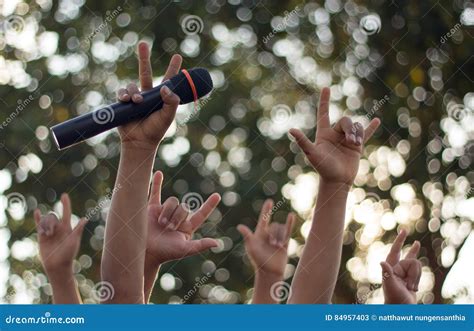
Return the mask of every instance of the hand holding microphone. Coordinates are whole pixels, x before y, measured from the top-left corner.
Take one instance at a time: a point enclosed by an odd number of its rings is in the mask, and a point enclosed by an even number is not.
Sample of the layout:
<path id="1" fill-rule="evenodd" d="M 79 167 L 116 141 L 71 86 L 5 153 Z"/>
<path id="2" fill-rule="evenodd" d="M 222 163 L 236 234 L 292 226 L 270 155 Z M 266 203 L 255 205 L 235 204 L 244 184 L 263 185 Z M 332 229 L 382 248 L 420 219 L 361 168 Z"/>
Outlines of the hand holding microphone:
<path id="1" fill-rule="evenodd" d="M 142 95 L 138 90 L 137 85 L 129 84 L 126 89 L 119 90 L 118 97 L 122 101 L 72 119 L 54 126 L 50 128 L 58 149 L 66 148 L 113 128 L 118 127 L 123 145 L 132 143 L 137 147 L 154 148 L 158 145 L 174 118 L 178 103 L 184 104 L 195 101 L 210 92 L 213 86 L 208 70 L 201 68 L 196 68 L 179 72 L 182 60 L 181 56 L 173 55 L 162 83 L 153 89 L 152 84 L 152 71 L 149 56 L 150 56 L 148 46 L 144 43 L 140 43 L 138 48 L 139 62 L 139 73 L 142 90 Z M 138 124 L 137 120 L 141 120 Z"/>

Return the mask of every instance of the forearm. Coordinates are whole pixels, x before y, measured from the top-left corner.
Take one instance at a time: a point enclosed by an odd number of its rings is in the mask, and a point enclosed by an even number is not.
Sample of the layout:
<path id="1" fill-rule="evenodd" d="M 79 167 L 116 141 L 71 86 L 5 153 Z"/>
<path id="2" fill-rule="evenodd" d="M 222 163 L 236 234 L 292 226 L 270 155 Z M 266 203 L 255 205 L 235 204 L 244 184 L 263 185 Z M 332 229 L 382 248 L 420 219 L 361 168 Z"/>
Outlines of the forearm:
<path id="1" fill-rule="evenodd" d="M 61 269 L 50 270 L 46 272 L 52 288 L 53 296 L 53 304 L 81 304 L 82 302 L 78 290 L 76 281 L 72 271 L 72 266 L 67 268 Z"/>
<path id="2" fill-rule="evenodd" d="M 145 257 L 144 280 L 144 295 L 145 303 L 148 303 L 150 299 L 151 295 L 153 291 L 154 285 L 158 275 L 160 267 L 160 264 L 153 261 L 153 259 L 147 256 Z"/>
<path id="3" fill-rule="evenodd" d="M 120 162 L 110 209 L 107 221 L 103 256 L 102 261 L 102 280 L 111 283 L 114 289 L 115 296 L 109 301 L 115 303 L 143 303 L 144 273 L 144 264 L 147 232 L 146 211 L 148 191 L 154 159 L 156 151 L 122 146 Z"/>
<path id="4" fill-rule="evenodd" d="M 339 184 L 329 183 L 321 180 L 319 188 L 319 192 L 311 229 L 293 280 L 292 293 L 289 303 L 330 303 L 337 279 L 341 259 L 345 214 L 347 197 L 350 187 L 346 184 Z"/>
<path id="5" fill-rule="evenodd" d="M 257 271 L 255 275 L 254 287 L 252 301 L 253 304 L 273 304 L 278 303 L 279 292 L 281 288 L 281 284 L 276 284 L 283 281 L 283 273 L 281 274 L 268 273 L 263 271 Z"/>

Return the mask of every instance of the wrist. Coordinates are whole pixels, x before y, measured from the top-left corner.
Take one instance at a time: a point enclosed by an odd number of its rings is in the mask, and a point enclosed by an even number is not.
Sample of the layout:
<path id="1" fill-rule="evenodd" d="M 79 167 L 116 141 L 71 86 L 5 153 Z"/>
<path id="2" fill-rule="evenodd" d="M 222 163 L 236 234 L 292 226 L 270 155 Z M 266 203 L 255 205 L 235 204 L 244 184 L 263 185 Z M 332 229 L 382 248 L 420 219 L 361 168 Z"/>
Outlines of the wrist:
<path id="1" fill-rule="evenodd" d="M 385 297 L 384 304 L 416 304 L 416 296 L 412 296 L 414 297 L 397 298 Z"/>
<path id="2" fill-rule="evenodd" d="M 323 178 L 320 179 L 319 188 L 319 192 L 325 191 L 324 192 L 327 197 L 336 198 L 346 199 L 352 185 L 347 183 L 328 180 L 327 180 Z"/>
<path id="3" fill-rule="evenodd" d="M 46 265 L 44 266 L 46 274 L 51 281 L 55 279 L 58 279 L 63 280 L 69 277 L 73 277 L 74 273 L 73 272 L 72 260 L 70 263 L 66 263 L 59 265 L 50 266 Z"/>
<path id="4" fill-rule="evenodd" d="M 254 290 L 252 299 L 252 303 L 257 304 L 273 304 L 278 303 L 284 298 L 280 298 L 281 294 L 281 290 L 286 287 L 283 281 L 283 273 L 275 272 L 270 272 L 262 270 L 258 270 L 255 275 Z"/>
<path id="5" fill-rule="evenodd" d="M 146 142 L 136 141 L 132 141 L 126 140 L 128 141 L 122 141 L 121 146 L 121 150 L 122 154 L 143 155 L 147 156 L 148 155 L 154 155 L 156 152 L 159 145 L 159 143 L 155 144 Z"/>
<path id="6" fill-rule="evenodd" d="M 264 281 L 273 283 L 282 280 L 284 277 L 284 270 L 278 271 L 270 271 L 261 269 L 257 269 L 255 273 L 255 277 L 258 279 L 264 280 Z"/>
<path id="7" fill-rule="evenodd" d="M 147 250 L 145 254 L 145 273 L 148 272 L 154 272 L 159 269 L 160 265 L 164 263 L 166 261 L 162 261 L 152 254 L 150 254 L 148 250 Z"/>

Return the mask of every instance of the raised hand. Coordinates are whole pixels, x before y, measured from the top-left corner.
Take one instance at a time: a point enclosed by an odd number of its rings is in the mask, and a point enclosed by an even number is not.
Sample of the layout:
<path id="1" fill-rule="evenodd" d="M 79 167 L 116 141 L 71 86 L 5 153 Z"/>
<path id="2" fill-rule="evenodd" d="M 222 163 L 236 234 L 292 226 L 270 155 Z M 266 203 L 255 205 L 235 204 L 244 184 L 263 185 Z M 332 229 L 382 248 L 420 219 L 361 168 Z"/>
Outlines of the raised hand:
<path id="1" fill-rule="evenodd" d="M 416 294 L 421 276 L 421 263 L 417 258 L 420 248 L 420 243 L 416 240 L 403 260 L 400 260 L 401 254 L 401 250 L 406 239 L 407 235 L 406 230 L 401 230 L 393 244 L 385 262 L 381 262 L 383 274 L 383 287 L 385 299 L 385 303 L 390 304 L 416 304 Z"/>
<path id="2" fill-rule="evenodd" d="M 263 204 L 255 232 L 253 232 L 246 226 L 241 224 L 237 228 L 244 238 L 246 251 L 256 272 L 262 271 L 267 273 L 271 273 L 279 276 L 283 275 L 288 258 L 287 254 L 288 244 L 293 226 L 295 221 L 295 213 L 289 213 L 287 217 L 286 224 L 271 223 L 271 213 L 273 205 L 273 201 L 269 199 Z"/>
<path id="3" fill-rule="evenodd" d="M 46 215 L 42 215 L 38 208 L 35 210 L 34 215 L 38 236 L 39 251 L 42 263 L 47 272 L 51 272 L 68 268 L 72 268 L 73 261 L 78 252 L 84 227 L 87 222 L 86 219 L 81 219 L 74 230 L 71 225 L 71 203 L 68 194 L 62 194 L 61 199 L 63 207 L 63 216 L 61 221 L 55 213 L 51 212 Z"/>
<path id="4" fill-rule="evenodd" d="M 36 208 L 34 215 L 38 237 L 39 250 L 42 264 L 49 279 L 53 290 L 53 302 L 59 304 L 74 304 L 81 303 L 81 300 L 74 277 L 72 268 L 74 260 L 79 250 L 82 234 L 87 221 L 83 217 L 73 229 L 71 225 L 71 204 L 68 194 L 62 194 L 61 199 L 63 207 L 63 216 L 61 220 L 52 212 L 46 215 L 42 216 L 40 211 Z"/>
<path id="5" fill-rule="evenodd" d="M 179 97 L 175 94 L 167 87 L 163 87 L 160 91 L 164 104 L 162 109 L 154 112 L 145 119 L 133 122 L 119 127 L 119 131 L 121 138 L 123 144 L 130 144 L 134 147 L 149 149 L 155 149 L 162 139 L 175 117 L 177 107 L 180 101 Z M 153 88 L 153 81 L 152 70 L 150 60 L 150 51 L 148 45 L 144 42 L 140 42 L 138 46 L 139 68 L 139 75 L 142 92 Z M 143 101 L 140 91 L 136 84 L 132 83 L 125 88 L 118 89 L 117 96 L 119 101 L 139 103 Z M 174 54 L 171 59 L 163 80 L 166 80 L 179 73 L 182 61 L 182 56 Z"/>
<path id="6" fill-rule="evenodd" d="M 164 102 L 162 109 L 154 112 L 145 118 L 119 127 L 121 142 L 120 162 L 115 183 L 115 188 L 106 225 L 104 247 L 101 268 L 102 280 L 110 283 L 115 288 L 114 297 L 106 303 L 144 303 L 144 267 L 146 255 L 147 213 L 148 190 L 158 145 L 173 121 L 180 99 L 167 88 L 162 88 L 160 93 Z M 138 44 L 139 73 L 142 90 L 146 91 L 152 88 L 152 73 L 149 48 L 144 42 Z M 129 85 L 127 90 L 123 89 L 118 92 L 120 100 L 124 102 L 139 102 L 144 99 L 138 92 L 138 88 L 133 85 Z M 180 55 L 174 55 L 171 60 L 166 73 L 165 79 L 178 73 L 181 63 Z"/>
<path id="7" fill-rule="evenodd" d="M 204 222 L 216 207 L 220 201 L 220 195 L 215 193 L 210 196 L 196 212 L 191 212 L 186 204 L 180 204 L 176 197 L 170 197 L 162 205 L 161 200 L 161 188 L 163 180 L 163 174 L 159 171 L 154 175 L 151 193 L 148 208 L 148 224 L 147 247 L 146 253 L 148 259 L 152 259 L 156 264 L 160 264 L 170 261 L 183 258 L 197 254 L 218 245 L 215 239 L 205 238 L 197 240 L 192 239 L 194 233 Z"/>
<path id="8" fill-rule="evenodd" d="M 321 177 L 328 182 L 341 183 L 352 185 L 358 170 L 359 161 L 363 150 L 363 145 L 373 134 L 380 124 L 380 119 L 374 119 L 370 122 L 368 127 L 364 130 L 362 124 L 357 122 L 353 123 L 349 117 L 344 117 L 339 120 L 334 127 L 330 127 L 329 112 L 329 108 L 330 88 L 324 88 L 321 93 L 321 97 L 317 114 L 317 127 L 315 141 L 311 142 L 301 130 L 291 128 L 290 133 L 294 138 L 307 157 L 314 169 L 318 171 Z"/>
<path id="9" fill-rule="evenodd" d="M 313 167 L 320 175 L 319 189 L 316 206 L 314 210 L 312 226 L 292 282 L 292 295 L 289 299 L 288 303 L 322 303 L 327 304 L 331 302 L 337 279 L 341 260 L 346 204 L 348 194 L 358 171 L 358 167 L 364 144 L 374 133 L 380 124 L 379 119 L 373 119 L 365 130 L 360 123 L 353 123 L 349 117 L 343 117 L 332 127 L 330 126 L 329 113 L 330 88 L 324 88 L 321 92 L 319 107 L 317 113 L 317 125 L 315 141 L 311 142 L 300 130 L 292 129 L 291 133 Z"/>
<path id="10" fill-rule="evenodd" d="M 216 193 L 212 194 L 202 205 L 197 211 L 191 212 L 186 204 L 180 204 L 176 197 L 170 197 L 162 205 L 161 200 L 161 189 L 163 180 L 163 176 L 162 172 L 158 171 L 154 175 L 148 206 L 148 228 L 146 244 L 145 269 L 145 297 L 148 302 L 160 265 L 166 262 L 191 256 L 207 250 L 218 245 L 215 239 L 209 238 L 205 238 L 197 240 L 192 239 L 194 233 L 202 225 L 219 203 L 221 199 L 220 195 Z"/>

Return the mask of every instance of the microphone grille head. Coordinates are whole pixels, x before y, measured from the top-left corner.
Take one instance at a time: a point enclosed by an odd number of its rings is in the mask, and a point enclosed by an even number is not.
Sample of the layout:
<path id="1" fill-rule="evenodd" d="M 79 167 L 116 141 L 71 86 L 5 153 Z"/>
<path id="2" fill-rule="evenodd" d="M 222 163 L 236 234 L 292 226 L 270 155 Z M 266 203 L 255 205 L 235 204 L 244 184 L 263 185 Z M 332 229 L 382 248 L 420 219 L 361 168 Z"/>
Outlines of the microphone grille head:
<path id="1" fill-rule="evenodd" d="M 194 84 L 197 93 L 197 97 L 200 98 L 211 92 L 213 87 L 213 83 L 211 77 L 209 73 L 206 69 L 202 68 L 193 68 L 188 70 L 187 70 Z M 179 74 L 171 78 L 171 81 L 175 87 L 175 93 L 179 95 L 181 100 L 181 104 L 189 103 L 194 101 L 194 95 L 191 86 L 190 86 L 187 78 L 181 71 Z"/>

